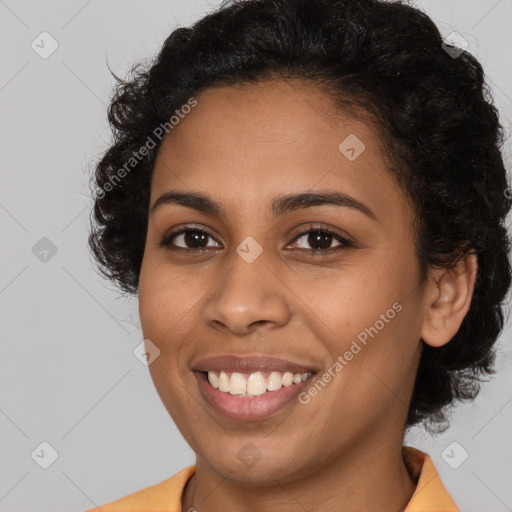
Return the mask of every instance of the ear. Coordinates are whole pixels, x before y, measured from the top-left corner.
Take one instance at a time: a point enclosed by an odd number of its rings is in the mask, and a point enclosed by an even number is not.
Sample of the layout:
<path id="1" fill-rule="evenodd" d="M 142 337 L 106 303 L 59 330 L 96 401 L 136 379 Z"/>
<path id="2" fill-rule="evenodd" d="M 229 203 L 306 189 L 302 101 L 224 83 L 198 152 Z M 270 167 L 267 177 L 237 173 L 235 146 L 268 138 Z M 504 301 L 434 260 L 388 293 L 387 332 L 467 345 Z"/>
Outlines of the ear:
<path id="1" fill-rule="evenodd" d="M 435 269 L 429 277 L 426 293 L 425 313 L 421 335 L 424 342 L 433 347 L 440 347 L 449 342 L 457 332 L 470 307 L 472 297 L 478 269 L 477 256 L 473 254 L 466 254 L 453 269 Z"/>

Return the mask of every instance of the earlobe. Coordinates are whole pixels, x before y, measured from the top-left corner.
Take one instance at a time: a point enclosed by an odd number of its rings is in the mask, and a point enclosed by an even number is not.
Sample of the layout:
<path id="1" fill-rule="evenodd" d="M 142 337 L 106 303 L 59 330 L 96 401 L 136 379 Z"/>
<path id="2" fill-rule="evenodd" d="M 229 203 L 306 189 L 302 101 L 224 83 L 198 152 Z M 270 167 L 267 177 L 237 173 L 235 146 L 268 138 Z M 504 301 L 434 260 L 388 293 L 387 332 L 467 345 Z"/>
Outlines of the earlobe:
<path id="1" fill-rule="evenodd" d="M 433 271 L 426 289 L 425 314 L 421 336 L 424 342 L 433 347 L 440 347 L 449 342 L 458 331 L 463 320 L 469 310 L 476 280 L 478 267 L 477 256 L 473 254 L 466 254 L 453 269 L 438 269 Z"/>

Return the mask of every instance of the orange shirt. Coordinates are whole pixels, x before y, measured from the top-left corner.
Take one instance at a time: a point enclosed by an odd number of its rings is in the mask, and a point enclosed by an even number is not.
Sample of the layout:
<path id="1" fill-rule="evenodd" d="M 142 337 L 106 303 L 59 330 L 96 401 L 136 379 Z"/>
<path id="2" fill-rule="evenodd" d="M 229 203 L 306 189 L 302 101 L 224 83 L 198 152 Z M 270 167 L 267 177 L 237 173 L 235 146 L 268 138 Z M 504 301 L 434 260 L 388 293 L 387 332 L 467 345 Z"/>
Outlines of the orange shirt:
<path id="1" fill-rule="evenodd" d="M 412 447 L 404 447 L 403 451 L 407 466 L 412 477 L 417 483 L 416 489 L 404 512 L 461 512 L 443 485 L 430 457 L 426 454 Z M 154 485 L 97 508 L 87 510 L 86 512 L 181 512 L 181 497 L 185 485 L 195 472 L 195 464 L 183 469 L 170 478 Z"/>

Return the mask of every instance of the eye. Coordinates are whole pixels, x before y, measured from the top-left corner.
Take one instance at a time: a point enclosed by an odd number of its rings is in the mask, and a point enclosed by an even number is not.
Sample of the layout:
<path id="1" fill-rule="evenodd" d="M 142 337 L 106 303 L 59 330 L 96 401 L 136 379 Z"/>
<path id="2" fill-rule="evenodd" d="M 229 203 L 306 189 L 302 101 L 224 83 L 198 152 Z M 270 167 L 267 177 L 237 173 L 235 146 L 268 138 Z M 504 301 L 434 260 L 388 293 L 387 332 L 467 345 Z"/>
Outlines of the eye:
<path id="1" fill-rule="evenodd" d="M 310 225 L 308 229 L 302 231 L 287 248 L 291 247 L 294 242 L 300 241 L 299 251 L 308 251 L 313 254 L 324 255 L 352 246 L 351 242 L 337 233 L 326 228 L 316 227 Z M 160 247 L 167 247 L 172 251 L 199 252 L 207 251 L 213 248 L 217 248 L 222 247 L 208 230 L 188 227 L 166 235 L 160 242 Z M 330 245 L 336 240 L 340 243 L 333 247 Z M 213 243 L 213 245 L 208 245 L 209 238 Z M 314 247 L 310 248 L 305 245 Z"/>
<path id="2" fill-rule="evenodd" d="M 209 231 L 202 229 L 185 228 L 179 231 L 166 235 L 160 243 L 161 247 L 167 246 L 172 250 L 195 251 L 200 251 L 204 249 L 209 249 L 213 246 L 208 246 L 207 243 L 209 238 L 214 240 L 215 245 L 212 247 L 221 247 L 214 239 L 213 236 Z"/>
<path id="3" fill-rule="evenodd" d="M 352 246 L 351 242 L 337 233 L 326 228 L 322 228 L 318 227 L 314 228 L 310 225 L 309 229 L 302 231 L 294 240 L 294 242 L 301 241 L 299 249 L 308 251 L 308 250 L 314 254 L 321 254 L 330 253 Z M 340 243 L 333 247 L 331 245 L 334 239 Z M 313 247 L 311 250 L 308 245 Z"/>

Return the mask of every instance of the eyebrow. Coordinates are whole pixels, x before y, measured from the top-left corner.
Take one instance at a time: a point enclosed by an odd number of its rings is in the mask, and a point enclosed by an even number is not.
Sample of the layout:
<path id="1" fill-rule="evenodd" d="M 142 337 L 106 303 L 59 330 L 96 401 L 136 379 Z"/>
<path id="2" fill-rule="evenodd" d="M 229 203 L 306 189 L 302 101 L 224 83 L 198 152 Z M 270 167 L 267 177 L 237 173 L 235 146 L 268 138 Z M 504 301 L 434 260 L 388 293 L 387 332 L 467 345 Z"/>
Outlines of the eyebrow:
<path id="1" fill-rule="evenodd" d="M 272 204 L 272 212 L 274 217 L 281 216 L 292 211 L 309 208 L 322 205 L 332 205 L 349 208 L 360 212 L 373 220 L 377 221 L 377 217 L 370 208 L 354 198 L 346 194 L 335 191 L 321 191 L 316 193 L 307 192 L 282 196 L 275 198 Z M 203 213 L 219 217 L 221 217 L 223 212 L 223 204 L 204 194 L 197 192 L 187 192 L 176 190 L 172 190 L 165 193 L 156 200 L 150 210 L 150 214 L 164 205 L 176 204 L 197 210 Z"/>

